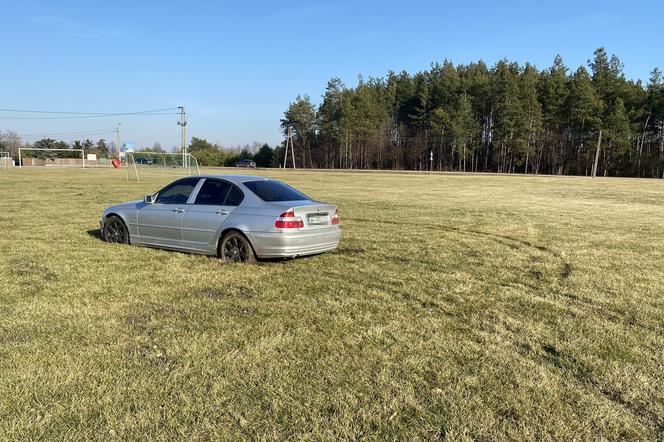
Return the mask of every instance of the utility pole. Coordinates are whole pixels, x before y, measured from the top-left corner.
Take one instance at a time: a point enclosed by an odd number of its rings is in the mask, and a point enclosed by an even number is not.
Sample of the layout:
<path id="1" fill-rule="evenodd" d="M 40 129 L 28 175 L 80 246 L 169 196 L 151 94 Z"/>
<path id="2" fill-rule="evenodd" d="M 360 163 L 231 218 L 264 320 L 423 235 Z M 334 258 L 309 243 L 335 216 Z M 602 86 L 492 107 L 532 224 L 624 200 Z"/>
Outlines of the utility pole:
<path id="1" fill-rule="evenodd" d="M 285 146 L 284 161 L 283 166 L 284 170 L 286 168 L 288 153 L 290 138 L 291 129 L 290 126 L 287 129 L 287 134 Z"/>
<path id="2" fill-rule="evenodd" d="M 179 120 L 177 124 L 181 127 L 181 149 L 183 157 L 183 167 L 187 168 L 188 159 L 186 141 L 186 125 L 187 123 L 186 118 L 186 114 L 184 106 L 179 106 L 180 113 Z"/>
<path id="3" fill-rule="evenodd" d="M 117 147 L 117 152 L 118 160 L 120 160 L 120 127 L 122 123 L 119 122 L 117 125 L 117 144 L 116 149 Z"/>
<path id="4" fill-rule="evenodd" d="M 595 179 L 598 166 L 598 163 L 600 151 L 601 142 L 602 134 L 602 130 L 600 129 L 598 137 L 597 146 L 594 163 L 593 165 L 592 172 L 592 177 Z"/>
<path id="5" fill-rule="evenodd" d="M 292 156 L 293 168 L 296 169 L 295 162 L 294 150 L 293 139 L 292 128 L 290 125 L 287 130 L 287 136 L 286 141 L 284 161 L 283 168 L 285 169 L 286 167 L 288 155 L 289 145 L 290 145 L 291 154 Z"/>

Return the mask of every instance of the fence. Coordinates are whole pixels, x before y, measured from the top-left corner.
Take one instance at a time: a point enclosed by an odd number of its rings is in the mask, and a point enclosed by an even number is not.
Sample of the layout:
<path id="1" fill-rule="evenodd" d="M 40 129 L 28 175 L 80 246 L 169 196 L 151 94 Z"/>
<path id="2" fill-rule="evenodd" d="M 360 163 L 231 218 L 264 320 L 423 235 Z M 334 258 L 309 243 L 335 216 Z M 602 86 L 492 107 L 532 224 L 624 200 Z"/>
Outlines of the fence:
<path id="1" fill-rule="evenodd" d="M 22 157 L 22 167 L 29 167 L 37 166 L 48 167 L 65 167 L 69 166 L 80 167 L 84 166 L 87 167 L 108 167 L 112 164 L 105 158 L 100 158 L 96 160 L 84 160 L 80 158 L 56 158 L 52 159 L 36 158 L 28 158 Z"/>

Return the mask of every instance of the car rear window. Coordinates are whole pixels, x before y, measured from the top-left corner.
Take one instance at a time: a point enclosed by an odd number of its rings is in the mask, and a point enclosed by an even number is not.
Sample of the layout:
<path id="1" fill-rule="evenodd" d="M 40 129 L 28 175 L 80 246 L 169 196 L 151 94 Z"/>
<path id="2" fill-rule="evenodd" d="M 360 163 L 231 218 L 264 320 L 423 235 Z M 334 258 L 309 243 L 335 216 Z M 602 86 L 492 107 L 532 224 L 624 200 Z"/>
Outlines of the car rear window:
<path id="1" fill-rule="evenodd" d="M 206 205 L 223 205 L 232 186 L 229 182 L 213 180 L 206 179 L 206 180 L 200 189 L 196 198 L 195 204 Z"/>
<path id="2" fill-rule="evenodd" d="M 225 204 L 225 205 L 230 206 L 237 206 L 241 203 L 244 198 L 243 194 L 236 186 L 232 186 L 232 187 L 226 199 Z"/>
<path id="3" fill-rule="evenodd" d="M 251 181 L 242 183 L 263 201 L 269 202 L 290 201 L 309 200 L 309 197 L 289 186 L 279 181 L 267 180 L 262 180 L 258 181 Z"/>

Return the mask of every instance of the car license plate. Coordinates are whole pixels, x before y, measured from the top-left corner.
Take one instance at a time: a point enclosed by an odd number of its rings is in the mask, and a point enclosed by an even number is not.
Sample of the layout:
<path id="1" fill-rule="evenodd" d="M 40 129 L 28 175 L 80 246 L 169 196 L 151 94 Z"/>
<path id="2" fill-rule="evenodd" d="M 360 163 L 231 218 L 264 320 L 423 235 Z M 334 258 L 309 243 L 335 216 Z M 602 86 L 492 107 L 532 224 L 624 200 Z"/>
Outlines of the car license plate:
<path id="1" fill-rule="evenodd" d="M 328 216 L 326 215 L 320 215 L 316 214 L 318 215 L 309 215 L 308 218 L 308 224 L 311 225 L 324 225 L 328 224 Z"/>

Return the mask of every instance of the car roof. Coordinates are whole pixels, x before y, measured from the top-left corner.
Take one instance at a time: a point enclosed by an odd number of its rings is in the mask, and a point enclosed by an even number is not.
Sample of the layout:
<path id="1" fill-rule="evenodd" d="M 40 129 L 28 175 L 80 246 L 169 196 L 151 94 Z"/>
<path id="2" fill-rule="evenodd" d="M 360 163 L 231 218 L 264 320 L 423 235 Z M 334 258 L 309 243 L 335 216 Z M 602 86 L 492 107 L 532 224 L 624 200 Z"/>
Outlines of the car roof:
<path id="1" fill-rule="evenodd" d="M 200 178 L 215 178 L 222 179 L 226 180 L 235 184 L 241 183 L 247 181 L 253 181 L 268 180 L 269 178 L 261 176 L 253 175 L 226 174 L 213 174 L 209 175 L 204 175 Z"/>

